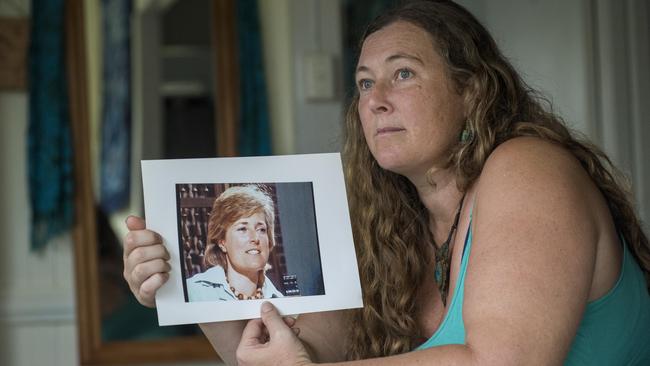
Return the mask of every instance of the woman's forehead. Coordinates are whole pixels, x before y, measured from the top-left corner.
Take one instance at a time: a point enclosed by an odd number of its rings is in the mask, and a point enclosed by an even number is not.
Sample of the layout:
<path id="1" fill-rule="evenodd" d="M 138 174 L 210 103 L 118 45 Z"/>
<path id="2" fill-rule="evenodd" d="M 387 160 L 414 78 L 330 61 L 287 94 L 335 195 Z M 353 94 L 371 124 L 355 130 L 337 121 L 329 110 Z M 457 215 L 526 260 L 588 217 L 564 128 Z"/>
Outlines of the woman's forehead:
<path id="1" fill-rule="evenodd" d="M 259 208 L 251 212 L 245 212 L 240 215 L 235 221 L 236 222 L 249 221 L 266 221 L 266 215 L 263 209 Z"/>
<path id="2" fill-rule="evenodd" d="M 430 34 L 420 27 L 411 23 L 403 21 L 399 21 L 390 24 L 383 28 L 369 35 L 363 43 L 359 60 L 359 66 L 366 66 L 367 63 L 382 62 L 388 62 L 397 55 L 408 55 L 422 60 L 428 58 L 437 53 L 434 47 L 434 43 Z"/>

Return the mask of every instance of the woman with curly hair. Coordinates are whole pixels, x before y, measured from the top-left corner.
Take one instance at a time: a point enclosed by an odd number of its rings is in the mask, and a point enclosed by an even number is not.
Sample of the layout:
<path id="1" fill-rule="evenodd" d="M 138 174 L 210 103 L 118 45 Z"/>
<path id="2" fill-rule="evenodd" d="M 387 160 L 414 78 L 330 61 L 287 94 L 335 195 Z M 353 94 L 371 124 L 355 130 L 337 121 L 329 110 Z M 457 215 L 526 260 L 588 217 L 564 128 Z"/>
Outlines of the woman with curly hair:
<path id="1" fill-rule="evenodd" d="M 489 33 L 466 9 L 450 1 L 412 1 L 373 20 L 362 38 L 356 73 L 357 90 L 346 116 L 345 171 L 364 298 L 363 309 L 300 315 L 297 321 L 282 318 L 269 302 L 262 305 L 261 319 L 201 326 L 224 361 L 244 365 L 306 365 L 315 362 L 347 362 L 362 365 L 539 365 L 650 364 L 650 297 L 649 292 L 650 248 L 635 213 L 625 184 L 604 154 L 569 131 L 561 119 L 545 108 L 545 101 L 526 85 L 501 53 Z M 163 278 L 163 266 L 137 276 L 125 275 L 140 302 L 148 304 Z M 154 241 L 132 240 L 125 250 Z M 146 235 L 137 229 L 128 235 Z M 127 269 L 134 266 L 126 259 Z"/>

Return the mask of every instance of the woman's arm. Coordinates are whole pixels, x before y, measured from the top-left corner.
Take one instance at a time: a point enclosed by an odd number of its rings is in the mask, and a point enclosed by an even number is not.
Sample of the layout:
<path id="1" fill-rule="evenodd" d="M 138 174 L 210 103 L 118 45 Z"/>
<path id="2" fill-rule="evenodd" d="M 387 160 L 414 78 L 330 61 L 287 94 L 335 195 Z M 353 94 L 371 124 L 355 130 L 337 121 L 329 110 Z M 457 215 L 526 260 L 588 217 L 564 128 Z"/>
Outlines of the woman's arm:
<path id="1" fill-rule="evenodd" d="M 566 151 L 552 144 L 533 138 L 518 138 L 505 143 L 494 151 L 485 166 L 478 185 L 473 220 L 473 240 L 466 277 L 463 313 L 466 335 L 466 345 L 441 346 L 390 357 L 353 362 L 360 365 L 562 365 L 579 324 L 591 287 L 599 231 L 595 213 L 603 209 L 598 191 L 577 161 Z M 272 352 L 276 346 L 281 351 L 287 344 L 275 343 L 272 335 L 271 341 L 261 349 Z M 248 338 L 245 332 L 239 354 L 245 358 L 248 353 L 242 347 Z"/>
<path id="2" fill-rule="evenodd" d="M 565 149 L 537 138 L 518 138 L 506 142 L 495 150 L 486 163 L 478 187 L 473 227 L 474 241 L 468 267 L 465 290 L 464 319 L 466 327 L 466 343 L 481 364 L 527 364 L 562 365 L 578 327 L 587 302 L 592 282 L 596 255 L 596 247 L 600 234 L 597 217 L 600 211 L 607 210 L 595 185 L 576 159 Z"/>
<path id="3" fill-rule="evenodd" d="M 348 315 L 348 311 L 330 311 L 326 312 L 310 313 L 300 315 L 297 320 L 295 327 L 300 329 L 299 337 L 306 347 L 313 360 L 320 362 L 337 362 L 345 360 L 345 349 L 347 333 Z"/>
<path id="4" fill-rule="evenodd" d="M 300 315 L 293 326 L 294 332 L 299 332 L 299 338 L 312 359 L 321 362 L 336 362 L 344 360 L 344 348 L 345 334 L 344 323 L 345 315 L 343 311 L 329 311 L 331 312 L 312 313 Z M 232 321 L 228 322 L 209 323 L 199 324 L 201 329 L 224 362 L 229 365 L 238 365 L 235 352 L 241 339 L 241 335 L 246 325 L 246 321 Z"/>
<path id="5" fill-rule="evenodd" d="M 303 314 L 299 316 L 293 327 L 299 333 L 299 337 L 312 359 L 321 362 L 335 362 L 344 360 L 345 332 L 344 322 L 345 314 L 342 310 L 325 312 Z M 223 361 L 229 365 L 237 365 L 235 352 L 240 341 L 242 332 L 246 324 L 246 321 L 232 321 L 228 322 L 210 323 L 199 324 L 202 330 Z"/>
<path id="6" fill-rule="evenodd" d="M 221 359 L 228 365 L 237 365 L 235 355 L 235 351 L 240 341 L 242 332 L 246 324 L 246 321 L 239 320 L 235 321 L 199 324 L 201 329 Z"/>

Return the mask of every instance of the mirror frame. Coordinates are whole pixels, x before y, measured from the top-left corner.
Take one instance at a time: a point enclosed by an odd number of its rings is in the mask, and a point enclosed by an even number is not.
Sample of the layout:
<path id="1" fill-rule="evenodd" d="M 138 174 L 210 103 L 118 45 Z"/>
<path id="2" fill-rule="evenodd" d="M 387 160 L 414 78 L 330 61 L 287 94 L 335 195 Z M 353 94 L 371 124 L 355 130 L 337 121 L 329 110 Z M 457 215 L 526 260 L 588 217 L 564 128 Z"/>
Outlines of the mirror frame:
<path id="1" fill-rule="evenodd" d="M 65 13 L 66 51 L 70 113 L 74 152 L 76 222 L 73 231 L 75 246 L 76 309 L 79 341 L 79 360 L 81 365 L 155 363 L 166 362 L 218 360 L 218 356 L 204 335 L 180 337 L 151 341 L 120 341 L 104 342 L 101 337 L 101 315 L 100 311 L 98 243 L 96 237 L 96 218 L 91 166 L 88 118 L 89 114 L 84 15 L 84 0 L 66 0 Z M 220 47 L 213 47 L 215 54 L 215 105 L 219 106 L 215 114 L 215 129 L 217 133 L 217 156 L 236 156 L 239 98 L 238 82 L 239 78 L 237 44 L 236 46 L 235 0 L 212 0 L 212 40 Z"/>

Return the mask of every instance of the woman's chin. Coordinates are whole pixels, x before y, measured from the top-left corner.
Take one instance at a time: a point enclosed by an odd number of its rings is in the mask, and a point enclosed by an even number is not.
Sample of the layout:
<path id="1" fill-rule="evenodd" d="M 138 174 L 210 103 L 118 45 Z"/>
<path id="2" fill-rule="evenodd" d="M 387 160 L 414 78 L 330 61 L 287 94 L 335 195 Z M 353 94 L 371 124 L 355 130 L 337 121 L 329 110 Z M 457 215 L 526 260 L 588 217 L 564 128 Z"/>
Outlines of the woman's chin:
<path id="1" fill-rule="evenodd" d="M 409 158 L 395 154 L 387 154 L 384 156 L 380 156 L 376 159 L 379 166 L 383 169 L 390 172 L 401 175 L 410 179 L 418 176 L 425 175 L 432 165 L 431 162 L 427 162 L 416 158 Z"/>
<path id="2" fill-rule="evenodd" d="M 399 160 L 392 158 L 394 159 L 378 159 L 377 161 L 379 166 L 383 169 L 391 172 L 396 174 L 405 175 L 409 168 Z"/>
<path id="3" fill-rule="evenodd" d="M 391 148 L 384 148 L 378 150 L 373 153 L 373 156 L 377 162 L 379 166 L 386 170 L 398 173 L 403 168 L 409 164 L 413 159 L 409 159 L 407 151 L 403 151 L 403 149 Z"/>

